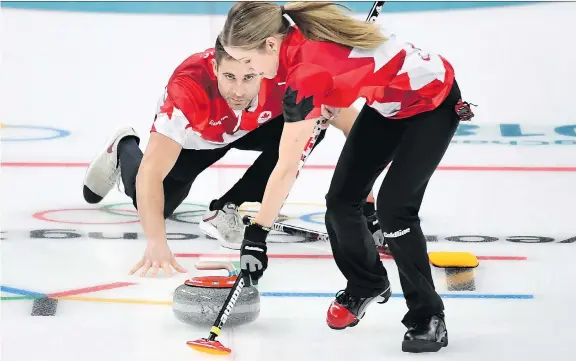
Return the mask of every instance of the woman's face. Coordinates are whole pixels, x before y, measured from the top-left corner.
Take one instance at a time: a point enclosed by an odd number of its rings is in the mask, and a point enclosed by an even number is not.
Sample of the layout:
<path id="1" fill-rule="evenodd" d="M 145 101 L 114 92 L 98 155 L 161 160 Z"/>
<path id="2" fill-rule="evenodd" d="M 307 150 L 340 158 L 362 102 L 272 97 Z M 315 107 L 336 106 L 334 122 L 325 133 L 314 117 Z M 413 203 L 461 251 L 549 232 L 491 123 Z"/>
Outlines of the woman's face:
<path id="1" fill-rule="evenodd" d="M 277 73 L 279 61 L 279 45 L 274 37 L 266 41 L 266 46 L 261 49 L 246 50 L 238 47 L 225 47 L 226 52 L 235 59 L 249 66 L 256 73 L 261 75 L 266 78 L 271 79 L 275 77 Z"/>

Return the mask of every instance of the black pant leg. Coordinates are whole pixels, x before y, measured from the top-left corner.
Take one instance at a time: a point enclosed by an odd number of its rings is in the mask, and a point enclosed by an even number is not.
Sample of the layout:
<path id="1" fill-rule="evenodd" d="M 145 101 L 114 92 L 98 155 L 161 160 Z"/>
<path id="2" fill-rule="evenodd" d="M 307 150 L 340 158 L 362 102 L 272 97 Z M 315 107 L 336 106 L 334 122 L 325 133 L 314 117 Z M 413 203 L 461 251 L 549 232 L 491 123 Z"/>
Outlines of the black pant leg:
<path id="1" fill-rule="evenodd" d="M 226 155 L 230 147 L 225 147 L 207 150 L 197 150 L 183 149 L 174 166 L 163 182 L 165 197 L 165 209 L 164 214 L 165 218 L 169 217 L 182 202 L 186 199 L 197 176 L 209 167 Z"/>
<path id="2" fill-rule="evenodd" d="M 443 302 L 435 290 L 430 267 L 425 237 L 420 226 L 419 211 L 428 182 L 444 155 L 457 128 L 459 120 L 454 110 L 454 97 L 460 95 L 456 85 L 453 91 L 445 103 L 433 111 L 420 114 L 404 121 L 407 126 L 391 166 L 384 179 L 377 198 L 377 215 L 387 243 L 398 267 L 401 284 L 409 311 L 403 319 L 403 323 L 408 326 L 416 319 L 443 312 L 444 308 Z"/>
<path id="3" fill-rule="evenodd" d="M 362 211 L 363 205 L 377 178 L 390 162 L 406 125 L 400 121 L 387 119 L 370 107 L 364 106 L 351 130 L 340 155 L 326 198 L 326 210 L 325 220 L 336 264 L 348 281 L 346 290 L 357 297 L 368 297 L 381 293 L 386 286 L 387 273 L 381 261 Z"/>
<path id="4" fill-rule="evenodd" d="M 120 176 L 124 186 L 125 194 L 134 199 L 136 190 L 136 176 L 143 157 L 143 153 L 139 147 L 139 141 L 134 137 L 127 137 L 118 142 L 118 155 L 120 170 Z"/>
<path id="5" fill-rule="evenodd" d="M 245 202 L 262 202 L 267 183 L 270 176 L 276 165 L 279 154 L 279 146 L 284 124 L 284 118 L 280 116 L 261 126 L 235 142 L 231 144 L 231 148 L 242 150 L 258 151 L 262 152 L 255 161 L 246 171 L 240 179 L 235 183 L 231 189 L 213 204 L 213 208 L 220 208 L 229 202 L 239 206 Z M 313 149 L 324 139 L 326 129 L 320 135 Z"/>
<path id="6" fill-rule="evenodd" d="M 175 164 L 163 182 L 164 198 L 164 218 L 168 218 L 174 211 L 185 199 L 188 195 L 193 183 L 197 176 L 210 166 L 215 163 L 225 155 L 229 149 L 228 147 L 209 150 L 195 150 L 183 149 L 180 154 Z M 118 149 L 122 179 L 126 194 L 131 198 L 136 209 L 138 208 L 137 202 L 136 181 L 139 168 L 143 155 L 135 139 L 131 137 L 122 140 L 119 144 Z"/>

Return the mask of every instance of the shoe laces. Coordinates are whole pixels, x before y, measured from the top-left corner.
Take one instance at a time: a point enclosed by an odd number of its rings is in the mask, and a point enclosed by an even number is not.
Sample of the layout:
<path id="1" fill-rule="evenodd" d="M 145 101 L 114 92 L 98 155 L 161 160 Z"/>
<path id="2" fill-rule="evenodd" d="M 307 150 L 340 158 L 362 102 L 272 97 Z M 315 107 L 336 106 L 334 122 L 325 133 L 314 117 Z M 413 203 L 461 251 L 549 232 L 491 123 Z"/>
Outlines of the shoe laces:
<path id="1" fill-rule="evenodd" d="M 115 171 L 111 174 L 110 174 L 109 178 L 106 180 L 107 184 L 111 185 L 112 187 L 116 185 L 118 182 L 120 171 L 120 169 L 118 168 L 114 170 Z"/>
<path id="2" fill-rule="evenodd" d="M 344 290 L 340 290 L 336 295 L 336 301 L 341 305 L 347 305 L 351 303 L 355 300 L 354 296 Z"/>
<path id="3" fill-rule="evenodd" d="M 226 203 L 222 209 L 222 211 L 225 215 L 225 218 L 228 226 L 231 227 L 237 228 L 243 226 L 243 222 L 241 217 L 238 211 L 238 206 L 232 203 Z"/>

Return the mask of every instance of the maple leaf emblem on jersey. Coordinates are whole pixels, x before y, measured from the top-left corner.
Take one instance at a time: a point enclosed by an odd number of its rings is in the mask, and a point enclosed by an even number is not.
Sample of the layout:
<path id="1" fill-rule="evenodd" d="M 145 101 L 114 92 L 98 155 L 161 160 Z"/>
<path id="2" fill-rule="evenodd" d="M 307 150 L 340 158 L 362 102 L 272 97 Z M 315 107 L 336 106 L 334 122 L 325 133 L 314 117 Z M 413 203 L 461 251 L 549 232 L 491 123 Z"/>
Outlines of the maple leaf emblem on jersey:
<path id="1" fill-rule="evenodd" d="M 170 118 L 171 120 L 174 108 L 174 107 L 171 101 L 167 98 L 168 99 L 165 99 L 164 103 L 160 108 L 160 113 L 162 114 L 166 114 L 168 117 L 169 120 Z"/>

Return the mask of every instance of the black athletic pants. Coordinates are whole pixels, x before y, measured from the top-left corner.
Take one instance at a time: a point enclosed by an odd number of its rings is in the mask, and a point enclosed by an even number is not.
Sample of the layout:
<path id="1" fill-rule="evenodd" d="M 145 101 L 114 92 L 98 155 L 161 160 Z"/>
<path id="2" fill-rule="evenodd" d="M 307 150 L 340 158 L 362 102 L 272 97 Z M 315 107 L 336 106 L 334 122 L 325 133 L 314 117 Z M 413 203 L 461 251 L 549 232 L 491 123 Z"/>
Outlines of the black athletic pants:
<path id="1" fill-rule="evenodd" d="M 211 205 L 211 209 L 221 209 L 228 201 L 239 206 L 245 202 L 261 202 L 270 175 L 278 161 L 279 144 L 285 120 L 280 116 L 261 126 L 225 147 L 208 150 L 197 150 L 183 149 L 180 154 L 173 168 L 164 180 L 163 184 L 165 205 L 164 206 L 164 217 L 168 218 L 185 199 L 188 195 L 195 179 L 199 174 L 222 158 L 231 149 L 258 151 L 262 152 L 237 183 L 225 194 Z M 126 194 L 133 200 L 133 204 L 137 209 L 136 184 L 136 178 L 143 155 L 134 138 L 125 138 L 119 144 L 119 155 L 122 179 Z M 319 144 L 324 137 L 326 129 L 320 135 L 315 146 Z"/>
<path id="2" fill-rule="evenodd" d="M 429 180 L 442 159 L 459 124 L 459 118 L 454 109 L 461 94 L 455 83 L 446 100 L 435 110 L 401 120 L 388 119 L 369 106 L 364 106 L 353 127 L 340 155 L 327 196 L 327 210 L 325 220 L 334 257 L 338 267 L 348 281 L 346 291 L 359 297 L 371 297 L 382 292 L 386 284 L 387 273 L 381 261 L 361 210 L 364 203 L 377 178 L 389 163 L 393 161 L 385 177 L 377 197 L 377 217 L 399 271 L 400 281 L 409 311 L 402 321 L 407 327 L 415 320 L 444 312 L 443 302 L 435 290 L 428 258 L 426 240 L 421 228 L 418 213 Z"/>

